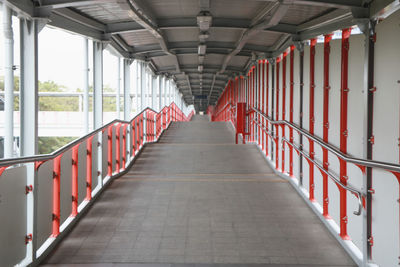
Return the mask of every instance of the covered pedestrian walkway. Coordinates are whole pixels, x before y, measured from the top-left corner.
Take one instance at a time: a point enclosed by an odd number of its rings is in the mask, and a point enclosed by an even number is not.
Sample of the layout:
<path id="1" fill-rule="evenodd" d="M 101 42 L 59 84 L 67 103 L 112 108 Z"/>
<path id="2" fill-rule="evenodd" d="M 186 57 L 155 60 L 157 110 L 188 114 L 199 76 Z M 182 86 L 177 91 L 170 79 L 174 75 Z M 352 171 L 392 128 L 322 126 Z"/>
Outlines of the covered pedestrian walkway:
<path id="1" fill-rule="evenodd" d="M 289 183 L 275 174 L 255 145 L 235 145 L 233 132 L 230 124 L 223 122 L 209 122 L 209 117 L 197 115 L 189 122 L 177 122 L 172 124 L 157 143 L 146 146 L 128 173 L 113 181 L 84 217 L 46 260 L 47 264 L 159 263 L 164 264 L 142 266 L 200 266 L 198 264 L 228 264 L 220 266 L 233 266 L 238 263 L 245 264 L 240 266 L 257 266 L 261 263 L 311 266 L 355 266 L 355 264 Z M 185 262 L 188 265 L 172 265 Z"/>

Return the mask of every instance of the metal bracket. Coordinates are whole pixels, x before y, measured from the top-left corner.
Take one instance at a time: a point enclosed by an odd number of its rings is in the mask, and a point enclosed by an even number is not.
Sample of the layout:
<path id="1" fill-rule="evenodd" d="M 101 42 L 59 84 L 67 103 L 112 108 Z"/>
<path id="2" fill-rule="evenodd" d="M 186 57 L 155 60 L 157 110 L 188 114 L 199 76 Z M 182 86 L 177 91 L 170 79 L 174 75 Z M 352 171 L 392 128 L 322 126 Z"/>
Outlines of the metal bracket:
<path id="1" fill-rule="evenodd" d="M 25 194 L 30 194 L 28 193 L 33 191 L 33 186 L 31 185 L 27 185 L 25 188 Z"/>

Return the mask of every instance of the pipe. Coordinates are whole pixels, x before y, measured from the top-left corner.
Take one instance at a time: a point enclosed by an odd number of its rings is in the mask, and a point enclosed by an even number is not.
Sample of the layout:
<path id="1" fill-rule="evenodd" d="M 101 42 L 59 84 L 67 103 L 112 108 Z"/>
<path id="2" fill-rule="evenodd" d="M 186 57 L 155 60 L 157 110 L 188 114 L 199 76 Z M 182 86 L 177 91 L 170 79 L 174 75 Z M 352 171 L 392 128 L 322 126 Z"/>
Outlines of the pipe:
<path id="1" fill-rule="evenodd" d="M 12 23 L 12 9 L 5 4 L 3 4 L 3 23 L 4 45 L 4 54 L 5 64 L 4 68 L 5 72 L 4 77 L 5 104 L 5 125 L 4 148 L 4 157 L 9 158 L 13 157 L 13 144 L 14 140 L 13 125 L 14 99 L 14 79 L 13 60 L 14 46 Z"/>

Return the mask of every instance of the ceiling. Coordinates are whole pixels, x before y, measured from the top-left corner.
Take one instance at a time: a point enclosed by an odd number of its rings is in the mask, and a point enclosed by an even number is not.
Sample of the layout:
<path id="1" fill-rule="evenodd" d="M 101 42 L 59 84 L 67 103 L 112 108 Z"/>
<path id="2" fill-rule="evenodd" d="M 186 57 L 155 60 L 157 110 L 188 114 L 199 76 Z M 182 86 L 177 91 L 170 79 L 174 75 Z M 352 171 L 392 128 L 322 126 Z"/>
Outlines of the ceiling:
<path id="1" fill-rule="evenodd" d="M 147 61 L 155 74 L 164 74 L 174 79 L 187 104 L 195 104 L 196 109 L 205 110 L 209 104 L 215 103 L 230 78 L 245 72 L 256 59 L 275 57 L 294 42 L 305 40 L 320 34 L 355 24 L 358 18 L 368 17 L 367 1 L 363 0 L 79 0 L 18 0 L 27 4 L 32 3 L 34 16 L 49 16 L 49 24 L 88 36 L 94 39 L 108 41 L 124 57 Z M 209 100 L 199 100 L 206 95 Z"/>

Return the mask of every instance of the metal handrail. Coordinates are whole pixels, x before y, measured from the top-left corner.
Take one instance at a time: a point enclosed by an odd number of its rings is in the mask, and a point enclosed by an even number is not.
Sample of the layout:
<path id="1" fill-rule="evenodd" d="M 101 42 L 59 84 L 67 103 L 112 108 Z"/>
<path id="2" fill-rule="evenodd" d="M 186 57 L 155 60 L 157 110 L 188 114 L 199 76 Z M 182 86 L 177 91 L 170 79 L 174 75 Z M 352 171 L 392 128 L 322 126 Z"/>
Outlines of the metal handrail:
<path id="1" fill-rule="evenodd" d="M 255 123 L 264 130 L 266 134 L 270 137 L 272 141 L 275 141 L 276 137 L 268 130 L 267 129 L 262 123 L 258 122 L 259 121 L 255 119 L 251 120 L 255 122 L 253 123 Z"/>
<path id="2" fill-rule="evenodd" d="M 282 137 L 282 143 L 284 142 L 293 147 L 297 152 L 301 154 L 308 160 L 314 163 L 314 165 L 320 169 L 320 171 L 321 171 L 328 175 L 337 184 L 344 189 L 349 191 L 357 195 L 358 203 L 358 210 L 353 212 L 353 214 L 358 216 L 361 215 L 362 209 L 362 196 L 364 196 L 361 191 L 349 185 L 344 185 L 337 176 L 334 175 L 330 172 L 323 168 L 323 166 L 319 164 L 316 160 L 313 159 L 307 154 L 298 146 L 297 146 L 284 137 Z"/>
<path id="3" fill-rule="evenodd" d="M 388 171 L 399 172 L 400 174 L 400 165 L 391 163 L 383 162 L 379 161 L 356 158 L 342 152 L 331 144 L 327 143 L 320 138 L 314 135 L 292 123 L 285 120 L 280 120 L 276 121 L 267 116 L 257 109 L 255 108 L 251 108 L 256 112 L 273 125 L 276 124 L 281 125 L 285 125 L 295 130 L 318 144 L 329 151 L 334 154 L 341 159 L 347 162 L 362 166 L 383 169 Z"/>
<path id="4" fill-rule="evenodd" d="M 53 152 L 49 154 L 38 155 L 23 157 L 4 159 L 0 159 L 0 167 L 5 167 L 13 165 L 32 162 L 39 161 L 45 161 L 53 159 L 67 151 L 83 141 L 88 138 L 116 123 L 122 123 L 129 124 L 133 121 L 144 112 L 148 110 L 158 113 L 158 112 L 148 106 L 129 121 L 119 120 L 121 119 L 116 119 L 93 131 L 69 143 Z M 165 108 L 171 107 L 173 105 L 178 106 L 173 102 L 168 106 L 164 106 L 161 111 Z M 183 116 L 187 117 L 184 113 Z"/>
<path id="5" fill-rule="evenodd" d="M 216 117 L 223 111 L 225 110 L 227 106 L 232 106 L 232 104 L 233 103 L 229 102 L 223 106 L 224 107 L 220 109 L 215 116 Z"/>

